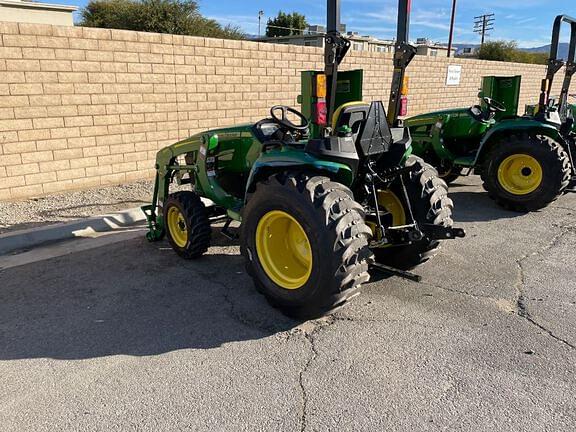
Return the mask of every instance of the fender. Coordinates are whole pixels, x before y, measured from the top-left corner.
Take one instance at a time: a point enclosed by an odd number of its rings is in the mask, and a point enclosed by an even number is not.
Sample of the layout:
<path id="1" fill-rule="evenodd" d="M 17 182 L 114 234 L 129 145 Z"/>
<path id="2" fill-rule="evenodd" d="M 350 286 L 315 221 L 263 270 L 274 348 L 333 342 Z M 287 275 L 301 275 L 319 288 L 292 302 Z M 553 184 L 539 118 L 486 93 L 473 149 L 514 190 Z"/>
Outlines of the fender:
<path id="1" fill-rule="evenodd" d="M 354 180 L 354 174 L 351 168 L 345 164 L 318 159 L 302 150 L 286 148 L 272 150 L 262 154 L 255 163 L 252 168 L 247 184 L 246 198 L 255 190 L 256 183 L 276 173 L 284 171 L 303 171 L 316 173 L 326 176 L 347 186 L 350 187 Z"/>
<path id="2" fill-rule="evenodd" d="M 483 158 L 496 143 L 502 137 L 508 136 L 520 132 L 529 132 L 534 134 L 543 135 L 553 139 L 559 143 L 564 142 L 557 128 L 552 125 L 543 123 L 529 118 L 515 118 L 517 119 L 504 120 L 497 123 L 492 127 L 488 131 L 482 140 L 474 162 L 473 166 L 477 166 L 482 163 Z"/>
<path id="3" fill-rule="evenodd" d="M 415 153 L 420 155 L 432 150 L 440 161 L 448 161 L 453 162 L 458 156 L 448 149 L 444 143 L 444 138 L 447 133 L 450 136 L 480 136 L 490 127 L 490 123 L 484 122 L 480 122 L 471 118 L 467 109 L 453 109 L 435 112 L 413 117 L 405 121 L 405 125 L 410 129 L 414 141 Z"/>

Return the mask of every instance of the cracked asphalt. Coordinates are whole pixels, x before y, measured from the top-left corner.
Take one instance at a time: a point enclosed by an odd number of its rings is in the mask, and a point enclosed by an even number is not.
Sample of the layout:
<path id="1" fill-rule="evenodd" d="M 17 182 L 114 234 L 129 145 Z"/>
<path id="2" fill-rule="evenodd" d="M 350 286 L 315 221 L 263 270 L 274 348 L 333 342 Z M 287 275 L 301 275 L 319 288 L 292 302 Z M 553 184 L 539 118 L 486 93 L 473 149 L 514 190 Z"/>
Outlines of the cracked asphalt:
<path id="1" fill-rule="evenodd" d="M 481 190 L 477 177 L 458 182 L 450 192 L 457 206 L 455 220 L 469 232 L 466 239 L 445 243 L 440 255 L 416 271 L 424 277 L 422 284 L 376 274 L 357 300 L 332 316 L 313 322 L 294 322 L 268 306 L 245 273 L 237 245 L 215 234 L 215 244 L 204 259 L 188 263 L 177 258 L 165 243 L 151 244 L 139 237 L 0 271 L 0 431 L 178 431 L 425 431 L 448 430 L 483 431 L 567 431 L 576 429 L 576 220 L 576 196 L 565 196 L 544 211 L 523 216 L 498 209 Z"/>

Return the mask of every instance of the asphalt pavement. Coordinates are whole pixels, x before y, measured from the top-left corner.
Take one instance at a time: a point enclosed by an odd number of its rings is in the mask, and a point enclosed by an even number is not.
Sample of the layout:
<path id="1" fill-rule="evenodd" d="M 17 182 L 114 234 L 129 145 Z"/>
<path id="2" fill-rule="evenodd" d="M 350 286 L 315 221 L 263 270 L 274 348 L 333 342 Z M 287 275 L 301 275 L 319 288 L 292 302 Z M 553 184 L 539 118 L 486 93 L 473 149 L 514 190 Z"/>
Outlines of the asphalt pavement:
<path id="1" fill-rule="evenodd" d="M 450 190 L 456 205 L 456 222 L 467 230 L 468 238 L 445 243 L 440 255 L 416 271 L 425 278 L 422 284 L 376 274 L 355 301 L 332 316 L 312 322 L 294 322 L 270 307 L 256 291 L 245 272 L 238 245 L 215 233 L 215 244 L 204 259 L 188 262 L 177 258 L 166 243 L 150 244 L 142 236 L 132 235 L 81 247 L 71 241 L 33 256 L 11 257 L 10 265 L 0 263 L 0 430 L 5 431 L 423 431 L 568 431 L 576 429 L 576 219 L 576 195 L 565 196 L 542 212 L 520 215 L 499 209 L 480 188 L 477 177 L 460 181 Z"/>

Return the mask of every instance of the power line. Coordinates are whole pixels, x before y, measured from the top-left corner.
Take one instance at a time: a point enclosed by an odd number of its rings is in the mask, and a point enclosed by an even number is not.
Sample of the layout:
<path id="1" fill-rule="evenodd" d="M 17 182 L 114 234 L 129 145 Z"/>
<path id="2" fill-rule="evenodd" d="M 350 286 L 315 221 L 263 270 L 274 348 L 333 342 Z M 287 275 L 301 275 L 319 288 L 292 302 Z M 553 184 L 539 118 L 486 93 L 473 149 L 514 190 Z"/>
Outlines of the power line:
<path id="1" fill-rule="evenodd" d="M 485 36 L 491 36 L 487 33 L 494 30 L 495 14 L 494 13 L 490 14 L 486 14 L 474 18 L 474 32 L 481 35 L 481 45 L 483 45 L 485 41 Z"/>

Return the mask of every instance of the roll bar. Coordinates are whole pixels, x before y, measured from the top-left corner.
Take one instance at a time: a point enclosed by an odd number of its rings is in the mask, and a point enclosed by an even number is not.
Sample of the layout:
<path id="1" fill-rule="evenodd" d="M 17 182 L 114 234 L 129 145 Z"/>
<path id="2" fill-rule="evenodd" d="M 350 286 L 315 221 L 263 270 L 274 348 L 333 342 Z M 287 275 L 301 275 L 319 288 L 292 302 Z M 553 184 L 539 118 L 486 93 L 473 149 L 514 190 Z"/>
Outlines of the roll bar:
<path id="1" fill-rule="evenodd" d="M 335 111 L 335 103 L 337 90 L 338 72 L 339 66 L 351 47 L 350 41 L 340 33 L 341 0 L 327 0 L 327 33 L 325 37 L 325 52 L 324 57 L 327 82 L 327 118 L 331 119 Z M 401 105 L 401 90 L 403 83 L 406 69 L 416 54 L 416 48 L 409 44 L 409 36 L 411 5 L 412 0 L 398 0 L 398 17 L 397 34 L 394 58 L 394 71 L 388 111 L 388 121 L 391 127 L 397 126 Z"/>
<path id="2" fill-rule="evenodd" d="M 568 115 L 568 99 L 572 78 L 576 71 L 576 19 L 566 15 L 558 15 L 555 20 L 553 30 L 550 55 L 548 62 L 547 74 L 542 86 L 542 90 L 539 103 L 539 112 L 545 112 L 550 98 L 555 76 L 565 65 L 566 69 L 558 106 L 561 119 L 565 121 Z M 566 61 L 558 58 L 561 31 L 564 23 L 570 24 L 571 32 L 568 57 Z"/>
<path id="3" fill-rule="evenodd" d="M 338 68 L 340 64 L 350 49 L 351 43 L 347 38 L 341 35 L 340 30 L 341 23 L 340 19 L 341 15 L 340 10 L 340 0 L 328 0 L 327 9 L 327 33 L 325 37 L 325 51 L 324 55 L 325 67 L 325 73 L 327 80 L 327 118 L 331 120 L 335 110 L 335 102 L 337 90 Z"/>
<path id="4" fill-rule="evenodd" d="M 398 118 L 401 108 L 401 90 L 404 81 L 406 69 L 417 53 L 417 49 L 409 43 L 410 16 L 411 10 L 411 0 L 399 0 L 398 11 L 398 16 L 397 33 L 394 58 L 394 69 L 388 111 L 388 121 L 390 126 L 394 127 L 398 126 Z"/>

